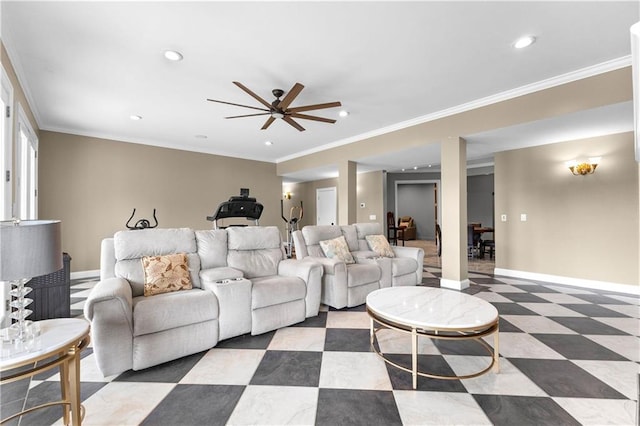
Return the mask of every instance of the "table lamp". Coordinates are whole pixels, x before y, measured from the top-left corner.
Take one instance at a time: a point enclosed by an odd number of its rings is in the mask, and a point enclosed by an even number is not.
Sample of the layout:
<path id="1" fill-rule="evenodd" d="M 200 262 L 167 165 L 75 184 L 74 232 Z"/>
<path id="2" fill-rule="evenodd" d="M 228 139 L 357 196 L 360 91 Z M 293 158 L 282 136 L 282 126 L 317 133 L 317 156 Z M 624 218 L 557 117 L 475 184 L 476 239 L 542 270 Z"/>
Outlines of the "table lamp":
<path id="1" fill-rule="evenodd" d="M 63 261 L 61 245 L 61 222 L 57 220 L 12 220 L 10 221 L 0 221 L 0 281 L 9 281 L 11 285 L 11 300 L 10 305 L 12 309 L 10 317 L 16 321 L 6 330 L 2 330 L 3 338 L 13 341 L 26 341 L 30 336 L 30 322 L 25 319 L 33 312 L 26 307 L 33 301 L 24 297 L 33 290 L 25 285 L 31 278 L 57 271 L 63 267 Z"/>

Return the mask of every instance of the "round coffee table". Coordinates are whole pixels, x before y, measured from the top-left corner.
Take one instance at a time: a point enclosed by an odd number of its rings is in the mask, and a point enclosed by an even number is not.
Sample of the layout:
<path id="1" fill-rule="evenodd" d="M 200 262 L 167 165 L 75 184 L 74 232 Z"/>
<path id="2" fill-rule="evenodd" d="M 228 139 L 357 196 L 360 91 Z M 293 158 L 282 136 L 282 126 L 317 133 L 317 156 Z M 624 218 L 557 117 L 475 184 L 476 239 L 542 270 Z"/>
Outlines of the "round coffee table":
<path id="1" fill-rule="evenodd" d="M 495 307 L 482 299 L 452 290 L 419 286 L 393 287 L 376 290 L 368 295 L 366 301 L 366 310 L 371 319 L 370 340 L 372 349 L 388 363 L 400 369 L 412 373 L 413 389 L 417 388 L 417 376 L 452 380 L 476 377 L 487 372 L 493 367 L 496 373 L 499 368 L 499 316 Z M 475 373 L 461 376 L 445 376 L 418 371 L 417 366 L 417 349 L 418 335 L 435 339 L 458 340 L 473 339 L 483 346 L 491 357 L 491 362 L 487 367 Z M 412 345 L 412 365 L 410 369 L 388 359 L 375 345 L 376 333 L 384 327 L 410 334 Z M 493 348 L 481 338 L 494 334 L 494 346 Z M 374 323 L 378 323 L 380 327 L 376 328 Z"/>

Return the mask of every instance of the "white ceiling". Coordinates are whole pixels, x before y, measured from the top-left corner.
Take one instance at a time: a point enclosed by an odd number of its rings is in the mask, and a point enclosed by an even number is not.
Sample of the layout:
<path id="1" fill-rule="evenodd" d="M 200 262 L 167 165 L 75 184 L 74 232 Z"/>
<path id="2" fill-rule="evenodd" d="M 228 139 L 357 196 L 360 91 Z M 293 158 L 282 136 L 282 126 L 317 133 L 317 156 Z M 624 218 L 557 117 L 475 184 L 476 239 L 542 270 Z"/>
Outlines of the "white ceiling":
<path id="1" fill-rule="evenodd" d="M 41 129 L 273 162 L 282 161 L 418 120 L 559 76 L 607 63 L 612 68 L 630 64 L 629 27 L 640 19 L 640 6 L 638 1 L 502 2 L 363 2 L 244 2 L 25 2 L 1 1 L 1 35 Z M 469 160 L 490 161 L 495 151 L 634 129 L 631 102 L 553 119 L 467 136 Z M 306 132 L 299 132 L 279 119 L 266 130 L 260 130 L 264 116 L 226 120 L 224 116 L 248 114 L 255 111 L 205 101 L 208 97 L 241 104 L 260 106 L 255 100 L 231 83 L 239 81 L 270 102 L 272 88 L 290 89 L 296 81 L 307 86 L 291 106 L 340 101 L 350 114 L 345 120 L 338 117 L 339 108 L 316 111 L 312 114 L 338 119 L 336 125 L 300 120 Z M 393 170 L 439 162 L 439 147 L 427 146 L 386 156 L 357 159 L 360 170 Z M 289 179 L 313 179 L 336 174 L 331 166 L 289 175 Z M 515 50 L 510 45 L 523 34 L 534 34 L 538 41 L 527 49 Z M 185 60 L 171 63 L 162 56 L 165 49 L 180 50 Z M 128 119 L 132 113 L 144 117 L 139 122 Z"/>

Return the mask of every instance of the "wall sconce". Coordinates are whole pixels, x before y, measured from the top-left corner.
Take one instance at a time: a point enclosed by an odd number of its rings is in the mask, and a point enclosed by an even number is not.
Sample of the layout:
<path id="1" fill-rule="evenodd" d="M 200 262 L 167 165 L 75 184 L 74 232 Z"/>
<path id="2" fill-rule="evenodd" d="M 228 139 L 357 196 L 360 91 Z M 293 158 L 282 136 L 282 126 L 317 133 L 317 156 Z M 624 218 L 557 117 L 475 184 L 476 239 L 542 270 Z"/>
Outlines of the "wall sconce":
<path id="1" fill-rule="evenodd" d="M 580 175 L 584 176 L 588 174 L 593 174 L 599 163 L 600 163 L 601 157 L 592 157 L 585 161 L 580 162 L 576 160 L 569 161 L 565 163 L 570 170 L 573 175 Z"/>
<path id="2" fill-rule="evenodd" d="M 292 195 L 290 192 L 286 192 L 283 194 L 283 198 L 289 200 L 290 200 Z"/>

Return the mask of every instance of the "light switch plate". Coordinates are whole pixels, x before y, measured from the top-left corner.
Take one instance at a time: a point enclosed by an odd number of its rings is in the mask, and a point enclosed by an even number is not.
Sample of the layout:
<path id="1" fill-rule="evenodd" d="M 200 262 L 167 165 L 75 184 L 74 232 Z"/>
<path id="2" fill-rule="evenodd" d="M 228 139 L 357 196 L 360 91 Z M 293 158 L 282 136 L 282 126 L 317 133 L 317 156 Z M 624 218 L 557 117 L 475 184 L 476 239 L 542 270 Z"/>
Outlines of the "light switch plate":
<path id="1" fill-rule="evenodd" d="M 524 214 L 524 213 L 520 215 L 520 220 L 523 222 L 527 221 L 527 214 Z"/>
<path id="2" fill-rule="evenodd" d="M 502 214 L 501 217 L 501 221 L 503 222 L 507 222 L 507 216 L 506 214 Z"/>
<path id="3" fill-rule="evenodd" d="M 376 220 L 377 216 L 376 218 L 376 215 L 369 215 L 369 220 Z"/>

